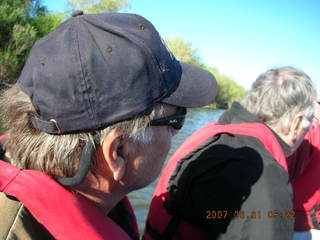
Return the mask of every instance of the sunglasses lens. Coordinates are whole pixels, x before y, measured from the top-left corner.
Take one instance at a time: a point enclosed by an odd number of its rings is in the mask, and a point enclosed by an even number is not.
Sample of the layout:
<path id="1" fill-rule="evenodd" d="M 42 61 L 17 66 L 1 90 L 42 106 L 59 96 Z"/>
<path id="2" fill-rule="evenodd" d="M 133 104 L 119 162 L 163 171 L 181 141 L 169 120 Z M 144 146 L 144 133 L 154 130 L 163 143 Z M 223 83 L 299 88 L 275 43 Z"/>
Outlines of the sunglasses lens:
<path id="1" fill-rule="evenodd" d="M 184 119 L 177 119 L 177 122 L 172 124 L 172 127 L 175 129 L 179 130 L 183 127 L 184 121 Z"/>
<path id="2" fill-rule="evenodd" d="M 186 109 L 181 113 L 183 114 L 175 115 L 171 116 L 154 120 L 151 120 L 150 125 L 151 126 L 170 126 L 176 130 L 180 130 L 183 126 L 186 113 Z"/>

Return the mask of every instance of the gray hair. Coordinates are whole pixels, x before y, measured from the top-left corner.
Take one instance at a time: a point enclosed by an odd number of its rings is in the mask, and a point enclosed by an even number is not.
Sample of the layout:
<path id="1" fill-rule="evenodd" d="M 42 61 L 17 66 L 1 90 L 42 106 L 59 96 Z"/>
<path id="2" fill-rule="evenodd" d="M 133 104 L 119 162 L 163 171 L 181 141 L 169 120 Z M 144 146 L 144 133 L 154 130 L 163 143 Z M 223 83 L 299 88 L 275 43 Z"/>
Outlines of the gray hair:
<path id="1" fill-rule="evenodd" d="M 0 98 L 0 104 L 2 111 L 3 122 L 8 134 L 4 145 L 11 161 L 15 165 L 23 169 L 32 169 L 40 171 L 54 177 L 69 177 L 74 175 L 78 171 L 80 158 L 83 149 L 87 141 L 93 141 L 91 133 L 80 133 L 60 135 L 52 135 L 38 130 L 33 127 L 29 116 L 35 115 L 36 111 L 33 106 L 28 96 L 20 90 L 17 84 L 11 88 L 3 92 Z M 101 134 L 101 139 L 108 134 L 111 130 L 116 129 L 120 131 L 126 138 L 136 141 L 147 143 L 151 141 L 153 134 L 152 129 L 148 127 L 150 121 L 156 117 L 162 117 L 164 113 L 164 104 L 156 104 L 154 108 L 150 114 L 130 120 L 117 123 L 109 126 L 101 131 L 96 131 Z M 95 154 L 93 154 L 93 165 L 95 161 Z"/>
<path id="2" fill-rule="evenodd" d="M 288 129 L 290 123 L 297 114 L 304 114 L 304 118 L 303 125 L 306 129 L 310 125 L 314 111 L 317 94 L 314 86 L 309 76 L 304 73 L 304 72 L 293 67 L 282 67 L 271 69 L 260 75 L 252 85 L 252 87 L 243 100 L 243 106 L 250 112 L 255 115 L 268 125 L 271 127 L 276 127 L 286 132 Z"/>

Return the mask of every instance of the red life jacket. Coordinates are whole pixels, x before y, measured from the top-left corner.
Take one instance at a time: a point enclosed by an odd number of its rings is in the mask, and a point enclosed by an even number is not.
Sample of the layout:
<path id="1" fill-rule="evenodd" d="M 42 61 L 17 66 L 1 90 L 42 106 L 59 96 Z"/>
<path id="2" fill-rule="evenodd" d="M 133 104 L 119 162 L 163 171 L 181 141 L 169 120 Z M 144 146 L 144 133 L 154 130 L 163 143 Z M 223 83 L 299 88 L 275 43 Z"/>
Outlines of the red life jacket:
<path id="1" fill-rule="evenodd" d="M 286 160 L 282 149 L 276 137 L 268 127 L 261 123 L 245 123 L 237 124 L 219 125 L 216 123 L 211 123 L 202 128 L 186 140 L 179 148 L 172 157 L 164 170 L 153 195 L 148 217 L 146 230 L 144 236 L 145 240 L 157 239 L 161 240 L 170 239 L 172 235 L 174 239 L 195 239 L 199 240 L 204 239 L 208 239 L 206 233 L 199 228 L 184 221 L 180 220 L 178 229 L 174 229 L 175 233 L 171 233 L 171 225 L 176 227 L 174 218 L 170 215 L 165 207 L 165 202 L 169 201 L 170 195 L 167 189 L 169 180 L 176 168 L 178 162 L 210 139 L 219 134 L 226 133 L 237 135 L 251 136 L 261 141 L 265 147 L 279 164 L 283 166 L 284 169 L 288 171 Z"/>
<path id="2" fill-rule="evenodd" d="M 315 129 L 310 130 L 301 146 L 295 154 L 289 158 L 290 162 L 296 160 L 299 169 L 293 169 L 296 174 L 292 180 L 292 186 L 294 195 L 294 199 L 293 203 L 295 212 L 295 231 L 306 231 L 310 229 L 320 229 L 320 158 L 320 125 Z"/>
<path id="3" fill-rule="evenodd" d="M 88 200 L 79 194 L 75 193 L 70 190 L 65 188 L 48 176 L 40 172 L 32 170 L 22 170 L 4 161 L 0 161 L 0 191 L 5 193 L 18 199 L 47 230 L 57 239 L 64 239 L 73 240 L 86 239 L 95 240 L 108 239 L 113 240 L 117 239 L 122 240 L 127 240 L 132 239 L 123 230 L 100 210 Z M 125 204 L 131 214 L 133 222 L 138 236 L 138 229 L 136 220 L 131 206 L 129 200 L 125 197 Z"/>

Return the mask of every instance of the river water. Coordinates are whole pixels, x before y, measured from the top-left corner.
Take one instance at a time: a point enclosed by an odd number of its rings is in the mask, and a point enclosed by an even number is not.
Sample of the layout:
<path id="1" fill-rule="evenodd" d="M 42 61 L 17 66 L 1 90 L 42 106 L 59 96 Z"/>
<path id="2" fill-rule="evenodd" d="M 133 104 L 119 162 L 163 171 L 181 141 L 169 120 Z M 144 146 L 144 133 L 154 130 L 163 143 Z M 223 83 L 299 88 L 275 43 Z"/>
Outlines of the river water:
<path id="1" fill-rule="evenodd" d="M 197 109 L 188 109 L 186 121 L 184 126 L 179 132 L 172 140 L 172 145 L 169 153 L 167 159 L 168 160 L 178 147 L 191 135 L 197 130 L 209 123 L 215 121 L 220 117 L 224 110 L 219 110 L 205 109 L 199 108 Z M 135 211 L 137 218 L 140 232 L 143 231 L 146 218 L 153 191 L 158 181 L 156 181 L 147 187 L 133 192 L 128 195 Z"/>

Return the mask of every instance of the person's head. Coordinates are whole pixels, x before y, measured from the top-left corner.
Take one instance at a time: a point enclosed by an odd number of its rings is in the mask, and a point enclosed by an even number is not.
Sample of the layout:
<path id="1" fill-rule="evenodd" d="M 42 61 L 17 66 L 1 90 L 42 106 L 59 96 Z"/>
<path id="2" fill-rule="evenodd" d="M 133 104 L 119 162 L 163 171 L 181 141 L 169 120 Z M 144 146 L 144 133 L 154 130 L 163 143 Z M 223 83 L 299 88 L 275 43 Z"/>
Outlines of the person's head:
<path id="1" fill-rule="evenodd" d="M 316 106 L 314 114 L 314 117 L 312 122 L 313 128 L 317 128 L 319 126 L 320 122 L 320 95 L 319 97 L 320 91 L 320 86 L 318 83 L 317 86 L 317 92 L 318 96 L 317 94 Z"/>
<path id="2" fill-rule="evenodd" d="M 13 163 L 23 169 L 34 169 L 45 173 L 54 177 L 70 177 L 75 175 L 79 170 L 80 159 L 83 153 L 84 146 L 89 142 L 94 142 L 93 136 L 93 132 L 82 132 L 70 134 L 51 134 L 35 129 L 31 120 L 31 116 L 36 116 L 37 112 L 31 102 L 29 96 L 22 91 L 18 85 L 14 85 L 13 87 L 5 91 L 1 97 L 1 104 L 8 135 L 6 142 L 6 149 L 10 155 L 10 158 Z M 157 168 L 154 170 L 150 168 L 145 172 L 153 176 L 148 181 L 153 180 L 159 172 L 162 163 L 169 149 L 171 138 L 176 132 L 180 125 L 176 123 L 177 126 L 165 126 L 153 127 L 149 125 L 156 119 L 171 115 L 180 115 L 182 121 L 184 116 L 182 113 L 184 108 L 161 103 L 157 103 L 149 114 L 132 119 L 123 121 L 110 125 L 103 129 L 94 131 L 94 133 L 100 135 L 100 144 L 103 148 L 105 155 L 110 154 L 109 158 L 105 157 L 113 171 L 112 177 L 120 180 L 125 171 L 126 167 L 134 167 L 132 166 L 126 166 L 127 161 L 131 164 L 139 164 L 134 161 L 130 161 L 126 158 L 135 158 L 135 154 L 140 154 L 139 158 L 144 158 L 149 157 L 150 166 Z M 97 154 L 92 154 L 92 169 L 93 173 L 101 171 L 97 167 Z M 146 153 L 153 150 L 152 155 Z M 134 173 L 135 169 L 131 169 L 131 173 Z M 155 140 L 159 144 L 154 144 Z"/>
<path id="3" fill-rule="evenodd" d="M 194 66 L 177 61 L 151 23 L 138 15 L 114 13 L 108 14 L 84 15 L 79 10 L 68 20 L 51 33 L 35 43 L 16 86 L 4 92 L 1 102 L 6 125 L 9 133 L 5 144 L 11 161 L 23 169 L 36 169 L 56 178 L 64 185 L 75 185 L 81 183 L 90 168 L 90 174 L 105 177 L 110 182 L 123 186 L 130 190 L 144 186 L 156 178 L 169 149 L 171 138 L 180 126 L 187 107 L 199 107 L 211 103 L 217 92 L 215 78 L 208 72 Z M 172 115 L 177 115 L 172 119 L 164 118 Z"/>
<path id="4" fill-rule="evenodd" d="M 311 124 L 315 108 L 315 103 L 317 95 L 311 79 L 302 71 L 292 67 L 281 67 L 279 68 L 271 69 L 260 75 L 253 84 L 251 89 L 248 92 L 243 101 L 244 107 L 259 118 L 270 127 L 291 147 L 293 151 L 300 145 Z"/>

